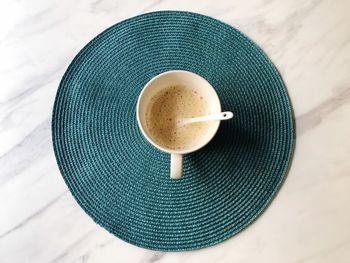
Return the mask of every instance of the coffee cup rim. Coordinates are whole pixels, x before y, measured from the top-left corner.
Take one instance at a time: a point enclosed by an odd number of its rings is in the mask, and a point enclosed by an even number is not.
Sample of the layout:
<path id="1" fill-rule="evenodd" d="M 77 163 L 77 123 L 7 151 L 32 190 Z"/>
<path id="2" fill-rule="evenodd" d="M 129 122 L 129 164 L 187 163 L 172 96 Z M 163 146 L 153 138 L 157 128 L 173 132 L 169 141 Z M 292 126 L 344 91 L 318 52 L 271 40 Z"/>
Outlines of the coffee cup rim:
<path id="1" fill-rule="evenodd" d="M 221 105 L 220 100 L 214 88 L 206 79 L 199 75 L 193 72 L 185 70 L 169 70 L 171 71 L 166 71 L 159 74 L 150 79 L 145 85 L 140 93 L 137 101 L 136 112 L 138 125 L 143 135 L 147 140 L 150 143 L 155 147 L 161 151 L 170 154 L 186 154 L 194 152 L 202 148 L 208 144 L 213 138 L 216 134 L 218 130 L 220 125 L 220 121 L 214 121 L 212 122 L 215 126 L 213 131 L 211 135 L 205 140 L 194 147 L 188 149 L 182 150 L 175 150 L 163 147 L 155 142 L 152 138 L 150 138 L 144 129 L 140 119 L 140 106 L 141 100 L 145 92 L 152 82 L 164 75 L 171 74 L 181 73 L 190 74 L 194 77 L 199 78 L 206 82 L 209 88 L 211 88 L 215 95 L 214 101 L 216 100 L 218 107 L 220 113 L 221 111 Z"/>

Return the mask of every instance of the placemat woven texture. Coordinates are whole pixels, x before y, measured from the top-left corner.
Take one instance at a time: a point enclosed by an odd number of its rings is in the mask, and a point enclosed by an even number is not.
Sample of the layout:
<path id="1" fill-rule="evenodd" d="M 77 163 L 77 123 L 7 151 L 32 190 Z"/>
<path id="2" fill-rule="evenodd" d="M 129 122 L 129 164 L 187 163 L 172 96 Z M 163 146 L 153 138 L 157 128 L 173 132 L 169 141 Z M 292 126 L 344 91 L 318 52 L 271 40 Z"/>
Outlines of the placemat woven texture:
<path id="1" fill-rule="evenodd" d="M 236 29 L 215 19 L 195 13 L 172 11 L 164 11 L 145 14 L 129 19 L 115 25 L 100 34 L 84 47 L 69 66 L 59 86 L 54 107 L 52 123 L 53 144 L 58 165 L 65 181 L 78 203 L 93 220 L 118 237 L 130 243 L 150 249 L 166 251 L 179 251 L 203 248 L 220 242 L 239 232 L 255 219 L 269 203 L 279 187 L 288 168 L 293 149 L 294 131 L 291 105 L 282 80 L 272 63 L 256 45 Z M 157 74 L 174 69 L 181 69 L 195 72 L 209 81 L 215 88 L 220 98 L 223 110 L 232 110 L 235 115 L 234 119 L 222 123 L 216 136 L 211 143 L 198 152 L 184 156 L 184 177 L 180 180 L 170 180 L 169 175 L 169 155 L 158 151 L 143 138 L 136 122 L 136 104 L 138 96 L 144 85 Z"/>

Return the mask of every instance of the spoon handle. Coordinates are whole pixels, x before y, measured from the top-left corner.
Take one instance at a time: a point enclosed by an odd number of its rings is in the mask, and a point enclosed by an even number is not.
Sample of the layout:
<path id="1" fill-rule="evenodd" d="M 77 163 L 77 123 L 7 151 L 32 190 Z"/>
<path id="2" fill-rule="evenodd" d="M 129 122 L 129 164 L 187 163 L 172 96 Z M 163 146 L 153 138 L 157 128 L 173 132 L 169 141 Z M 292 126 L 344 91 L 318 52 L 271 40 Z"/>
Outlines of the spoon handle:
<path id="1" fill-rule="evenodd" d="M 226 120 L 230 119 L 233 117 L 233 113 L 229 111 L 225 111 L 227 112 L 222 112 L 218 114 L 211 115 L 205 116 L 196 117 L 192 118 L 183 119 L 181 122 L 183 125 L 192 123 L 209 121 Z"/>

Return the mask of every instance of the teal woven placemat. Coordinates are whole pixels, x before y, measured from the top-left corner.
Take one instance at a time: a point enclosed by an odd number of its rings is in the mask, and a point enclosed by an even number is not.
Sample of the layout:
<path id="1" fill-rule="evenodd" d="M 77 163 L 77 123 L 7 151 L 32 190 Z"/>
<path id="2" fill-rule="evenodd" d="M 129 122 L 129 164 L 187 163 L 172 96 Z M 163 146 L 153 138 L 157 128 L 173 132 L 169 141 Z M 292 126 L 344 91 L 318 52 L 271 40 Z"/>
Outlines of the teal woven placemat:
<path id="1" fill-rule="evenodd" d="M 197 249 L 221 242 L 242 230 L 258 216 L 272 199 L 280 185 L 288 168 L 293 148 L 294 137 L 291 105 L 282 80 L 272 63 L 254 43 L 234 28 L 210 17 L 188 12 L 165 11 L 145 14 L 118 23 L 97 36 L 77 55 L 67 70 L 59 86 L 54 107 L 52 125 L 53 144 L 58 165 L 66 183 L 79 204 L 93 220 L 118 237 L 137 246 L 164 251 L 176 251 Z M 234 120 L 222 123 L 217 135 L 211 143 L 201 150 L 185 157 L 183 179 L 176 181 L 169 179 L 169 156 L 152 147 L 142 136 L 137 125 L 135 109 L 138 95 L 148 80 L 159 73 L 174 69 L 182 69 L 194 72 L 206 78 L 215 88 L 219 96 L 224 110 L 232 110 L 235 114 Z"/>

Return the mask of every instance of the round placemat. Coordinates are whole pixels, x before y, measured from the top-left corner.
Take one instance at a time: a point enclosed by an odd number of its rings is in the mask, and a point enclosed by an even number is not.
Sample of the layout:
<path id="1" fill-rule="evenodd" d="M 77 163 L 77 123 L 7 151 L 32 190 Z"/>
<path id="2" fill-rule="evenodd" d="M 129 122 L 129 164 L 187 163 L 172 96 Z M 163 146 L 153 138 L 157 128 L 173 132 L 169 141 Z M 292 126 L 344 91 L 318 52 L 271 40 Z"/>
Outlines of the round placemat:
<path id="1" fill-rule="evenodd" d="M 76 200 L 93 220 L 118 237 L 130 243 L 146 248 L 165 251 L 191 250 L 209 246 L 225 240 L 243 229 L 257 217 L 272 199 L 280 185 L 288 168 L 293 148 L 294 135 L 291 105 L 282 80 L 272 63 L 256 45 L 236 29 L 215 19 L 195 13 L 174 11 L 163 11 L 146 14 L 122 21 L 101 33 L 83 48 L 69 66 L 59 86 L 54 107 L 52 123 L 53 144 L 58 165 L 65 181 Z M 209 81 L 215 88 L 220 98 L 223 110 L 232 110 L 235 115 L 234 119 L 222 123 L 213 141 L 200 151 L 184 156 L 184 177 L 180 180 L 170 180 L 169 175 L 169 155 L 158 151 L 143 138 L 136 121 L 136 102 L 141 89 L 155 75 L 172 69 L 181 69 L 195 72 Z"/>

